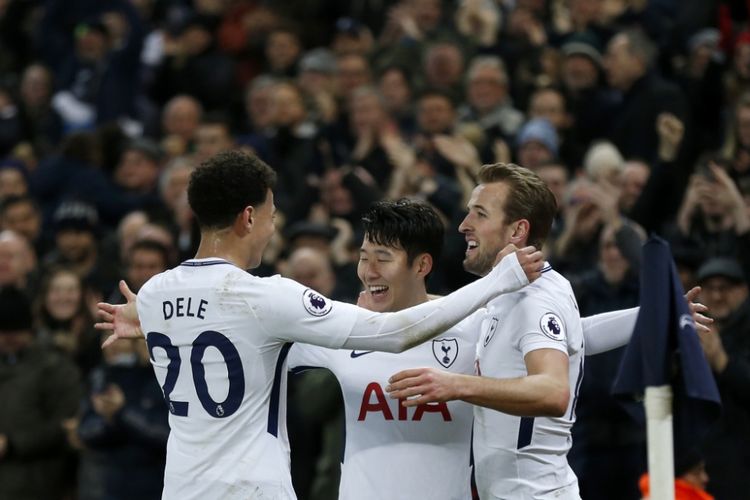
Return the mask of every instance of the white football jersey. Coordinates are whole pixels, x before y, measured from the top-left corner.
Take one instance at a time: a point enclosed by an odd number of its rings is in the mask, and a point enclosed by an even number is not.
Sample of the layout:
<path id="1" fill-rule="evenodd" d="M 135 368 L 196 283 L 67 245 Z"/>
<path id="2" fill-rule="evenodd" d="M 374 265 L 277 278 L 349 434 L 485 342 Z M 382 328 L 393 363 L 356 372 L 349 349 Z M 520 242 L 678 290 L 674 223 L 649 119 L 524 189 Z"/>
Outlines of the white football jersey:
<path id="1" fill-rule="evenodd" d="M 540 278 L 522 290 L 496 298 L 488 306 L 477 347 L 478 369 L 483 376 L 506 379 L 527 376 L 524 356 L 532 351 L 545 348 L 557 349 L 569 355 L 569 369 L 570 401 L 565 416 L 558 418 L 539 417 L 533 418 L 515 416 L 478 406 L 474 407 L 474 458 L 477 486 L 481 500 L 496 499 L 579 499 L 577 479 L 567 462 L 566 456 L 571 444 L 571 429 L 575 419 L 575 403 L 583 374 L 584 342 L 578 307 L 569 282 L 559 274 L 547 267 Z"/>
<path id="2" fill-rule="evenodd" d="M 339 495 L 343 500 L 379 500 L 418 499 L 463 500 L 470 499 L 470 448 L 473 413 L 471 405 L 460 401 L 422 405 L 415 408 L 405 408 L 385 392 L 389 377 L 405 368 L 432 367 L 459 373 L 474 374 L 477 331 L 469 327 L 476 324 L 471 317 L 434 339 L 399 354 L 364 351 L 334 350 L 296 343 L 291 349 L 288 360 L 290 369 L 295 371 L 310 367 L 325 367 L 332 371 L 340 382 L 345 406 L 346 440 Z"/>
<path id="3" fill-rule="evenodd" d="M 253 276 L 223 260 L 214 258 L 190 260 L 149 280 L 140 290 L 137 299 L 138 311 L 156 375 L 168 403 L 171 432 L 168 440 L 163 499 L 245 499 L 252 498 L 295 499 L 290 479 L 289 449 L 285 426 L 286 378 L 285 358 L 293 341 L 306 341 L 333 348 L 340 347 L 348 337 L 356 318 L 356 306 L 332 301 L 293 281 L 281 277 L 261 278 Z"/>

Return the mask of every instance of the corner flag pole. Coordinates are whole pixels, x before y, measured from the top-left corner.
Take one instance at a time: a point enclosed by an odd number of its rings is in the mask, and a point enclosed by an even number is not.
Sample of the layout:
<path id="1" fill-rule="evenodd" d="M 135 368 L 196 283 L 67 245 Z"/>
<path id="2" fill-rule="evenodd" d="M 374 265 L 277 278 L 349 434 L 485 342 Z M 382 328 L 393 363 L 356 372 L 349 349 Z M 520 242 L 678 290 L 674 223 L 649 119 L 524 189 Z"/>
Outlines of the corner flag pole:
<path id="1" fill-rule="evenodd" d="M 647 424 L 648 461 L 650 500 L 674 500 L 675 496 L 674 482 L 673 429 L 672 401 L 673 397 L 671 385 L 645 387 L 645 408 Z"/>

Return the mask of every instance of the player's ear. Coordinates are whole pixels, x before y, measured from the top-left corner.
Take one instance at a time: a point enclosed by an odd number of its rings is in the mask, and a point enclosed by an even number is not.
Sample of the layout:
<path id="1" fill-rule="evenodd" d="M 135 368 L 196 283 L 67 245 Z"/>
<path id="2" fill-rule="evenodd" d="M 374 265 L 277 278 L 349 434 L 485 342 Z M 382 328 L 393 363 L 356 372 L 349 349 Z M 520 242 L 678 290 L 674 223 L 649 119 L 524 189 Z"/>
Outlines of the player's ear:
<path id="1" fill-rule="evenodd" d="M 427 275 L 431 271 L 433 264 L 433 260 L 431 255 L 427 253 L 419 254 L 415 259 L 415 263 L 418 275 L 423 277 Z"/>
<path id="2" fill-rule="evenodd" d="M 238 214 L 237 219 L 238 229 L 240 229 L 244 232 L 251 232 L 254 222 L 254 216 L 255 214 L 253 206 L 247 206 Z"/>
<path id="3" fill-rule="evenodd" d="M 529 234 L 530 228 L 530 222 L 526 219 L 521 219 L 513 223 L 515 227 L 512 234 L 510 238 L 510 243 L 514 244 L 520 248 L 521 246 L 525 246 Z"/>

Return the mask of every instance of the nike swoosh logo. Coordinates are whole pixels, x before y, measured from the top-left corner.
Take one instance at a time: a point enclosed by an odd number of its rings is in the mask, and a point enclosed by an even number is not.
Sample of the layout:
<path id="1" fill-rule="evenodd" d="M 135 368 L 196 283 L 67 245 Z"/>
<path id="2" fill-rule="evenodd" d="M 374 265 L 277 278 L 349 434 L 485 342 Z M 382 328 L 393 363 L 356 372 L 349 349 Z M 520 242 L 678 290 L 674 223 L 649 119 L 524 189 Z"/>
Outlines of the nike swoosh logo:
<path id="1" fill-rule="evenodd" d="M 375 351 L 362 351 L 358 352 L 353 350 L 351 353 L 351 358 L 357 358 L 364 355 L 371 353 Z"/>

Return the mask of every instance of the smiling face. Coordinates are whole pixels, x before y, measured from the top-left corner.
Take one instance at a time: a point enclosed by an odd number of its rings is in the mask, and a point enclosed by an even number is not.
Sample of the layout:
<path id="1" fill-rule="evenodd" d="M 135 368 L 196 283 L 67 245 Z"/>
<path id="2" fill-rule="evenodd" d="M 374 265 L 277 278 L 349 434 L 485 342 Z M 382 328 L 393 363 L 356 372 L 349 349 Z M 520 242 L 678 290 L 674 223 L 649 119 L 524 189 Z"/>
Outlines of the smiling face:
<path id="1" fill-rule="evenodd" d="M 410 265 L 406 250 L 399 248 L 377 244 L 373 242 L 366 236 L 360 250 L 360 259 L 358 263 L 357 273 L 374 311 L 381 312 L 393 312 L 409 307 L 423 301 L 425 290 L 425 276 L 423 260 L 426 254 L 418 255 Z"/>
<path id="2" fill-rule="evenodd" d="M 468 205 L 469 212 L 459 226 L 459 231 L 464 234 L 467 244 L 467 248 L 463 265 L 466 271 L 479 276 L 484 276 L 491 270 L 497 255 L 508 243 L 513 243 L 520 248 L 526 241 L 514 241 L 513 235 L 518 225 L 518 221 L 508 221 L 505 212 L 505 203 L 510 191 L 507 184 L 499 182 L 485 184 L 480 184 L 474 189 Z"/>
<path id="3" fill-rule="evenodd" d="M 49 288 L 45 297 L 45 307 L 52 318 L 59 321 L 66 321 L 71 319 L 80 309 L 82 298 L 82 293 L 81 284 L 79 278 L 71 272 L 65 271 L 61 271 L 54 276 L 50 281 Z"/>

